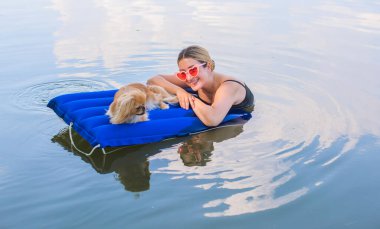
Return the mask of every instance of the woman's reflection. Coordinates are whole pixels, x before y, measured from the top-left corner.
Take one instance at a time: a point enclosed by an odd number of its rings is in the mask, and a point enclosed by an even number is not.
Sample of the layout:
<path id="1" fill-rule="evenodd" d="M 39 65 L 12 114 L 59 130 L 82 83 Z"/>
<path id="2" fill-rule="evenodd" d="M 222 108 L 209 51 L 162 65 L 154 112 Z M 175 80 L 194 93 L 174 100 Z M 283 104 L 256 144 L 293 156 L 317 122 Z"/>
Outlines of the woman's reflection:
<path id="1" fill-rule="evenodd" d="M 194 135 L 186 141 L 178 148 L 178 152 L 185 166 L 206 166 L 207 162 L 211 161 L 212 151 L 214 151 L 214 143 L 221 142 L 228 139 L 233 138 L 237 136 L 243 132 L 243 125 L 239 125 L 235 126 L 231 126 L 225 127 L 221 129 L 216 129 Z"/>
<path id="2" fill-rule="evenodd" d="M 97 172 L 102 174 L 114 172 L 117 174 L 116 177 L 124 186 L 127 191 L 138 192 L 149 190 L 150 186 L 150 177 L 149 162 L 148 158 L 174 145 L 179 144 L 178 152 L 185 166 L 205 166 L 211 159 L 212 152 L 214 149 L 214 143 L 221 142 L 228 139 L 233 138 L 243 132 L 243 125 L 242 121 L 246 122 L 246 120 L 241 120 L 237 123 L 230 122 L 229 125 L 190 136 L 172 139 L 157 143 L 134 146 L 113 148 L 107 148 L 106 151 L 112 153 L 105 155 L 99 150 L 89 157 L 83 155 L 72 148 L 68 132 L 68 128 L 66 128 L 52 138 L 52 141 L 58 143 L 65 149 L 82 158 L 82 160 L 90 164 Z M 84 151 L 89 152 L 92 148 L 80 135 L 73 131 L 73 139 L 78 148 Z"/>

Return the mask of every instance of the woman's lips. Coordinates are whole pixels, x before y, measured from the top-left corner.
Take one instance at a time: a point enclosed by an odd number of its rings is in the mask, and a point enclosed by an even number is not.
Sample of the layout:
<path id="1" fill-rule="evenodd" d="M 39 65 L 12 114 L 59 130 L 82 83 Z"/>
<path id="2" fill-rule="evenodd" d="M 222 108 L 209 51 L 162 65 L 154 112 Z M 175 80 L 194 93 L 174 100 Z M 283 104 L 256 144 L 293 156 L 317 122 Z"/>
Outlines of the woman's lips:
<path id="1" fill-rule="evenodd" d="M 187 82 L 191 85 L 189 86 L 194 86 L 198 83 L 199 79 L 197 76 L 195 79 L 194 77 L 191 81 Z"/>

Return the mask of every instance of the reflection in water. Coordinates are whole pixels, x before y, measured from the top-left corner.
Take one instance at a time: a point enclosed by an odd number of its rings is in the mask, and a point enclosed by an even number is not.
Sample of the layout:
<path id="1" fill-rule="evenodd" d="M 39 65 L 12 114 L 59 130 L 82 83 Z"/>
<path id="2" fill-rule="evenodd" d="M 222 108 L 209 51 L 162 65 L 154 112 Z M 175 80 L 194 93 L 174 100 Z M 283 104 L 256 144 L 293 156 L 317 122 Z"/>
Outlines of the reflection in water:
<path id="1" fill-rule="evenodd" d="M 133 60 L 136 61 L 144 61 L 138 56 L 150 53 L 154 56 L 152 59 L 159 59 L 162 53 L 159 49 L 152 49 L 155 45 L 165 38 L 172 37 L 172 35 L 162 31 L 164 26 L 169 27 L 173 27 L 177 24 L 173 21 L 164 22 L 166 10 L 165 3 L 150 1 L 137 2 L 135 1 L 107 1 L 101 0 L 97 1 L 91 0 L 84 1 L 62 0 L 53 0 L 53 8 L 59 12 L 62 25 L 55 34 L 57 38 L 54 50 L 58 66 L 64 68 L 75 68 L 84 69 L 97 66 L 116 71 L 125 71 L 126 62 Z M 148 39 L 151 45 L 136 45 L 136 42 L 142 41 Z M 171 39 L 171 44 L 177 47 L 181 46 L 178 39 Z M 77 9 L 86 8 L 86 19 L 84 19 L 82 13 L 78 13 Z M 151 65 L 146 65 L 137 71 L 142 71 L 152 67 Z M 146 13 L 143 14 L 136 14 L 142 10 Z"/>
<path id="2" fill-rule="evenodd" d="M 245 125 L 245 130 L 228 128 L 227 137 L 213 136 L 213 132 L 206 132 L 190 137 L 174 151 L 169 149 L 185 139 L 171 140 L 156 144 L 120 149 L 113 154 L 105 156 L 81 157 L 101 173 L 115 172 L 128 191 L 143 191 L 149 189 L 150 174 L 161 173 L 172 175 L 173 179 L 190 179 L 198 184 L 194 187 L 214 192 L 202 206 L 210 211 L 204 215 L 214 217 L 258 212 L 278 207 L 302 197 L 316 186 L 322 185 L 337 161 L 345 162 L 344 156 L 357 150 L 357 145 L 363 135 L 380 136 L 380 120 L 377 116 L 380 112 L 378 69 L 379 47 L 380 14 L 375 11 L 380 7 L 372 3 L 320 1 L 304 4 L 283 3 L 277 4 L 246 1 L 235 3 L 216 3 L 212 1 L 195 1 L 176 3 L 175 12 L 171 11 L 172 2 L 99 0 L 76 1 L 53 0 L 54 6 L 61 16 L 61 26 L 56 32 L 54 51 L 58 66 L 68 68 L 72 71 L 80 69 L 91 69 L 91 75 L 84 72 L 63 74 L 63 76 L 92 76 L 99 70 L 89 68 L 101 66 L 112 71 L 120 71 L 129 78 L 130 69 L 139 72 L 151 69 L 156 73 L 175 69 L 176 50 L 187 44 L 200 43 L 208 47 L 217 59 L 217 67 L 240 77 L 256 92 L 258 102 L 255 113 L 254 125 Z M 164 159 L 170 163 L 151 170 L 149 162 Z M 61 142 L 62 136 L 53 138 L 71 152 L 69 141 Z M 87 19 L 83 19 L 81 8 L 86 8 Z M 184 26 L 178 26 L 179 17 Z M 233 137 L 233 141 L 225 140 Z M 85 142 L 80 147 L 85 148 Z"/>
<path id="3" fill-rule="evenodd" d="M 294 201 L 303 196 L 318 185 L 323 184 L 325 178 L 322 176 L 333 163 L 347 153 L 354 149 L 358 140 L 356 133 L 360 132 L 357 121 L 326 91 L 314 85 L 298 83 L 299 88 L 286 87 L 284 82 L 279 79 L 279 84 L 273 83 L 266 85 L 255 84 L 260 93 L 261 103 L 258 104 L 253 122 L 246 124 L 246 130 L 231 142 L 225 141 L 204 148 L 213 148 L 212 162 L 197 160 L 198 164 L 207 162 L 207 166 L 194 168 L 190 167 L 183 168 L 175 159 L 171 160 L 167 167 L 162 167 L 151 173 L 173 174 L 173 178 L 188 179 L 198 183 L 195 187 L 216 193 L 202 206 L 209 211 L 204 216 L 215 217 L 237 215 L 262 211 L 275 208 Z M 158 159 L 168 159 L 172 158 L 169 152 L 163 152 L 152 157 Z M 217 195 L 223 189 L 227 194 Z M 193 156 L 192 164 L 199 157 Z M 199 139 L 192 139 L 196 143 Z M 279 94 L 280 98 L 273 91 Z"/>
<path id="4" fill-rule="evenodd" d="M 190 140 L 179 147 L 178 152 L 183 162 L 186 166 L 205 166 L 207 162 L 210 162 L 211 152 L 214 150 L 213 143 L 207 140 L 202 142 L 200 134 L 197 136 L 195 136 Z"/>
<path id="5" fill-rule="evenodd" d="M 212 39 L 202 39 L 210 34 L 223 34 L 235 40 L 233 46 L 238 46 L 241 33 L 247 35 L 254 25 L 251 19 L 242 20 L 235 15 L 243 9 L 249 9 L 251 13 L 244 15 L 251 17 L 255 11 L 269 7 L 269 5 L 255 2 L 244 2 L 237 4 L 225 2 L 216 3 L 205 1 L 193 1 L 177 4 L 173 13 L 172 1 L 151 1 L 86 0 L 78 2 L 73 0 L 53 0 L 53 8 L 59 12 L 61 24 L 60 28 L 55 32 L 56 40 L 54 46 L 54 52 L 59 68 L 73 68 L 85 70 L 92 67 L 103 67 L 114 72 L 124 72 L 132 66 L 134 71 L 141 72 L 154 69 L 154 73 L 171 70 L 167 65 L 175 69 L 175 59 L 178 51 L 183 47 L 190 44 L 202 42 L 214 43 Z M 88 75 L 88 72 L 63 74 L 67 76 Z M 207 31 L 199 32 L 199 28 L 204 27 L 206 23 L 208 27 Z M 178 21 L 187 28 L 179 31 Z M 86 9 L 86 20 L 82 16 L 81 9 Z M 167 20 L 169 13 L 177 19 Z M 225 30 L 226 26 L 233 29 L 233 33 Z M 149 55 L 149 59 L 143 58 Z M 187 39 L 177 39 L 182 37 Z"/>
<path id="6" fill-rule="evenodd" d="M 243 132 L 243 125 L 247 120 L 245 116 L 245 119 L 239 119 L 231 121 L 219 128 L 190 136 L 181 138 L 170 139 L 162 142 L 151 144 L 114 148 L 107 148 L 107 152 L 113 152 L 105 155 L 99 150 L 89 157 L 87 157 L 73 149 L 68 132 L 69 128 L 66 128 L 52 138 L 52 141 L 59 144 L 68 151 L 80 156 L 85 162 L 90 163 L 97 172 L 102 174 L 114 172 L 117 174 L 117 178 L 124 186 L 127 191 L 138 192 L 149 190 L 150 186 L 150 179 L 151 173 L 149 167 L 149 158 L 162 151 L 175 145 L 179 144 L 178 151 L 183 162 L 186 166 L 200 165 L 204 166 L 207 162 L 211 161 L 210 155 L 213 150 L 213 146 L 214 142 L 221 142 L 228 139 L 233 138 Z M 88 152 L 93 148 L 78 134 L 74 130 L 73 135 L 73 139 L 78 148 Z"/>
<path id="7" fill-rule="evenodd" d="M 88 157 L 78 152 L 72 147 L 68 131 L 70 130 L 66 128 L 52 138 L 52 141 L 59 144 L 68 151 L 82 158 L 82 160 L 92 165 L 93 168 L 99 173 L 104 174 L 114 172 L 117 174 L 116 178 L 123 184 L 126 190 L 133 192 L 140 192 L 149 190 L 150 186 L 150 175 L 148 157 L 157 153 L 160 152 L 160 148 L 154 147 L 154 145 L 149 145 L 125 147 L 119 149 L 115 148 L 109 149 L 112 151 L 117 151 L 110 154 L 105 155 L 98 149 L 92 156 Z M 84 151 L 89 152 L 92 148 L 80 135 L 73 131 L 73 140 L 77 146 L 79 148 Z M 174 143 L 165 142 L 163 147 L 168 147 Z"/>
<path id="8" fill-rule="evenodd" d="M 222 142 L 224 140 L 233 138 L 237 136 L 243 132 L 243 126 L 239 125 L 237 126 L 227 127 L 223 129 L 223 133 L 214 130 L 203 132 L 193 136 L 189 140 L 185 141 L 178 149 L 178 152 L 183 162 L 187 166 L 205 166 L 211 159 L 212 151 L 214 151 L 214 143 Z"/>
<path id="9" fill-rule="evenodd" d="M 330 15 L 320 19 L 316 22 L 324 25 L 329 26 L 340 28 L 346 28 L 363 32 L 375 33 L 379 33 L 380 27 L 380 14 L 378 13 L 359 10 L 355 8 L 355 9 L 349 6 L 343 6 L 340 4 L 332 2 L 326 2 L 316 7 L 320 10 L 330 13 Z"/>

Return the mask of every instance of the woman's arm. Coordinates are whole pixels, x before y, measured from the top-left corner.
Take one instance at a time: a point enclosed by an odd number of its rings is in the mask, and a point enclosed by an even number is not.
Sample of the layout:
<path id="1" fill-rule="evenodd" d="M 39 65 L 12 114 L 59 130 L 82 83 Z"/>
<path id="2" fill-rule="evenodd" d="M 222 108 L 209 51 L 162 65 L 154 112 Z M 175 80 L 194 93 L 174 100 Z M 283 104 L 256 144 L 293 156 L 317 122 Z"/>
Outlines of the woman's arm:
<path id="1" fill-rule="evenodd" d="M 216 92 L 213 103 L 211 105 L 207 105 L 197 98 L 193 98 L 194 103 L 190 103 L 192 108 L 200 120 L 207 126 L 216 126 L 220 124 L 223 120 L 234 103 L 242 100 L 241 96 L 245 93 L 240 90 L 245 89 L 238 85 L 226 83 L 220 86 Z"/>
<path id="2" fill-rule="evenodd" d="M 147 82 L 148 85 L 155 85 L 163 87 L 163 88 L 169 92 L 169 93 L 174 94 L 178 97 L 179 103 L 181 107 L 187 110 L 190 106 L 189 103 L 192 102 L 191 97 L 192 99 L 192 95 L 184 90 L 187 86 L 184 82 L 179 80 L 175 75 L 158 75 L 149 79 Z"/>
<path id="3" fill-rule="evenodd" d="M 177 78 L 175 75 L 164 75 L 160 74 L 149 79 L 147 82 L 148 85 L 155 85 L 160 86 L 167 90 L 169 93 L 176 94 L 177 90 L 181 88 L 182 89 L 186 87 L 186 84 L 178 79 Z"/>

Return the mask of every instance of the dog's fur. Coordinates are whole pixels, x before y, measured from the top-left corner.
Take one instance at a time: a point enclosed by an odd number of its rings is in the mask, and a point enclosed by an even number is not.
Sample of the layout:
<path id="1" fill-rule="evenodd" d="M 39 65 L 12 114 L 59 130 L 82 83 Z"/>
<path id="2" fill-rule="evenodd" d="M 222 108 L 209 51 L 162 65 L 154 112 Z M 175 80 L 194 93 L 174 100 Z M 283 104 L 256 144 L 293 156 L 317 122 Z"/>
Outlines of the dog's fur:
<path id="1" fill-rule="evenodd" d="M 168 109 L 169 105 L 164 102 L 166 102 L 171 104 L 178 103 L 178 100 L 176 96 L 169 94 L 166 90 L 159 86 L 154 85 L 150 85 L 146 86 L 140 83 L 133 83 L 122 87 L 115 93 L 114 99 L 109 108 L 106 114 L 110 117 L 110 122 L 113 124 L 130 123 L 134 123 L 149 120 L 147 111 L 152 110 L 156 108 L 164 109 Z"/>

